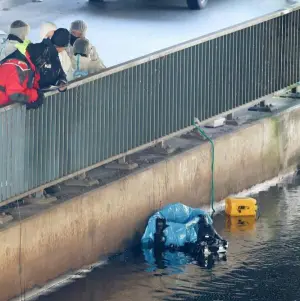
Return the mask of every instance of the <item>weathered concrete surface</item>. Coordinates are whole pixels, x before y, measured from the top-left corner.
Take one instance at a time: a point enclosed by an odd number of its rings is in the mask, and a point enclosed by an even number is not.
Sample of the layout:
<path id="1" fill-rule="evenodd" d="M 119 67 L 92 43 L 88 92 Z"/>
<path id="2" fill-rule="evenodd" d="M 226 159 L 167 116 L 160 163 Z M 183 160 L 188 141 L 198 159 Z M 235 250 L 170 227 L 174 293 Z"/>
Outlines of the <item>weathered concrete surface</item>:
<path id="1" fill-rule="evenodd" d="M 100 255 L 105 255 L 121 250 L 141 232 L 149 215 L 163 205 L 171 202 L 184 201 L 187 205 L 200 206 L 209 202 L 210 194 L 210 145 L 206 143 L 143 170 L 137 171 L 117 181 L 79 196 L 25 219 L 21 223 L 15 222 L 0 231 L 0 300 L 3 301 L 20 294 L 21 290 L 39 286 L 65 272 L 98 260 Z M 300 107 L 259 121 L 217 138 L 215 142 L 215 164 L 216 198 L 221 199 L 229 195 L 276 176 L 281 172 L 299 162 L 300 154 Z"/>

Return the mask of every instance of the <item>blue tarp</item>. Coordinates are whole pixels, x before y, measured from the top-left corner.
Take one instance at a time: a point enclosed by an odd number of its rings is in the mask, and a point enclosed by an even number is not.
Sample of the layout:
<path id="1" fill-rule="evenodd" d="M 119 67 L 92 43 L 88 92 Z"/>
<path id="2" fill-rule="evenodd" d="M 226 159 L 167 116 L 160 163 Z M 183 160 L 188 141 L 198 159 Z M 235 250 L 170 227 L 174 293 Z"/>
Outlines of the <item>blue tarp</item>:
<path id="1" fill-rule="evenodd" d="M 192 208 L 180 203 L 174 203 L 166 206 L 159 211 L 154 214 L 149 220 L 142 239 L 142 245 L 145 247 L 150 246 L 153 242 L 154 238 L 154 234 L 156 230 L 156 218 L 165 218 L 168 226 L 164 231 L 166 238 L 166 246 L 174 245 L 179 247 L 184 245 L 186 243 L 192 243 L 197 241 L 198 223 L 199 219 L 199 215 L 206 215 L 210 224 L 212 224 L 212 220 L 206 211 L 196 208 Z"/>

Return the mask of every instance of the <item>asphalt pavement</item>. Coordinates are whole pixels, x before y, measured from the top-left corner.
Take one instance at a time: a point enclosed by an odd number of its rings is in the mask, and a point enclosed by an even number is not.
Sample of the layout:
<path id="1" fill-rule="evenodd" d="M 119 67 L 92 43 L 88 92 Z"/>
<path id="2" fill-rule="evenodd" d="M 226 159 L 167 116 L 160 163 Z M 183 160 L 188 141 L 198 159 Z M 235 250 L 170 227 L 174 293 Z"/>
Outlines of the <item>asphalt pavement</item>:
<path id="1" fill-rule="evenodd" d="M 39 27 L 41 22 L 50 21 L 55 22 L 57 26 L 69 28 L 70 23 L 76 19 L 82 19 L 86 21 L 89 27 L 87 36 L 98 49 L 100 55 L 107 66 L 115 65 L 150 53 L 221 29 L 286 7 L 285 0 L 210 0 L 206 9 L 199 11 L 192 11 L 187 9 L 185 0 L 131 0 L 107 1 L 103 3 L 92 4 L 82 0 L 45 0 L 40 3 L 33 3 L 28 0 L 0 0 L 0 30 L 7 31 L 9 24 L 16 19 L 21 19 L 29 23 L 32 29 L 30 36 L 31 40 L 35 42 L 39 40 Z"/>

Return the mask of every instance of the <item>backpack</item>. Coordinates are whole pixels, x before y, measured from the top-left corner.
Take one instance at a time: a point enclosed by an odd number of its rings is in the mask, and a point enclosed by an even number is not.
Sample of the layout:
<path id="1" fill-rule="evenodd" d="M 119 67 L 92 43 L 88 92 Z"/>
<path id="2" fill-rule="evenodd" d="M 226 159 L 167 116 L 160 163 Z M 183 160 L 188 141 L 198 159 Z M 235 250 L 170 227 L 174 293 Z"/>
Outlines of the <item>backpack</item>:
<path id="1" fill-rule="evenodd" d="M 87 76 L 89 74 L 88 71 L 80 70 L 79 66 L 79 62 L 80 56 L 79 53 L 76 57 L 76 69 L 73 74 L 74 79 L 76 79 Z"/>

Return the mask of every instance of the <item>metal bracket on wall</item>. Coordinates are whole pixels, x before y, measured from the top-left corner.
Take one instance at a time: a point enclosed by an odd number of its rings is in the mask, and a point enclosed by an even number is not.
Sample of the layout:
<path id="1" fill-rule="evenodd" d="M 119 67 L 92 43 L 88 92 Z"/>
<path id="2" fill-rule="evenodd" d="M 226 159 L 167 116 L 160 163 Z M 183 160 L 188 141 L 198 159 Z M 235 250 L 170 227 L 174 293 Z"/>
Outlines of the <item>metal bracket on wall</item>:
<path id="1" fill-rule="evenodd" d="M 33 194 L 24 199 L 27 202 L 33 204 L 39 204 L 41 205 L 50 204 L 56 201 L 57 199 L 57 198 L 48 194 L 44 191 L 40 191 L 38 192 Z"/>
<path id="2" fill-rule="evenodd" d="M 95 179 L 90 178 L 86 173 L 83 173 L 78 176 L 77 176 L 72 179 L 68 180 L 65 183 L 64 181 L 64 185 L 69 186 L 87 187 L 91 187 L 99 184 L 99 181 Z"/>
<path id="3" fill-rule="evenodd" d="M 61 191 L 61 185 L 59 184 L 55 184 L 57 185 L 54 185 L 44 189 L 44 191 L 47 195 L 51 194 L 50 195 L 58 193 Z"/>
<path id="4" fill-rule="evenodd" d="M 132 170 L 137 168 L 138 166 L 138 164 L 137 163 L 127 162 L 126 160 L 126 156 L 124 156 L 122 157 L 116 161 L 105 165 L 105 168 L 110 169 L 128 170 Z"/>
<path id="5" fill-rule="evenodd" d="M 13 216 L 4 212 L 1 212 L 0 215 L 0 225 L 3 225 L 13 220 Z"/>
<path id="6" fill-rule="evenodd" d="M 298 85 L 294 87 L 286 94 L 286 97 L 298 99 L 300 98 L 300 85 Z"/>
<path id="7" fill-rule="evenodd" d="M 238 118 L 234 118 L 234 113 L 229 113 L 231 114 L 226 115 L 225 119 L 226 118 L 225 124 L 228 125 L 237 126 L 239 125 L 237 119 Z"/>
<path id="8" fill-rule="evenodd" d="M 273 110 L 277 108 L 275 107 L 271 104 L 266 105 L 264 100 L 263 100 L 261 101 L 260 102 L 260 103 L 249 108 L 248 107 L 248 111 L 260 112 L 264 113 L 269 112 L 275 111 Z"/>
<path id="9" fill-rule="evenodd" d="M 300 86 L 298 83 L 297 85 L 293 85 L 293 86 L 282 90 L 275 94 L 278 97 L 284 98 L 288 98 L 299 99 L 300 97 Z"/>
<path id="10" fill-rule="evenodd" d="M 206 138 L 199 134 L 198 130 L 196 128 L 191 131 L 182 135 L 181 134 L 181 138 L 186 139 L 193 139 L 200 140 L 198 139 L 205 141 L 206 139 Z"/>
<path id="11" fill-rule="evenodd" d="M 168 146 L 164 141 L 160 141 L 162 142 L 157 143 L 154 147 L 153 149 L 155 153 L 163 155 L 169 155 L 175 152 L 176 150 L 176 148 L 172 148 L 169 144 Z"/>

